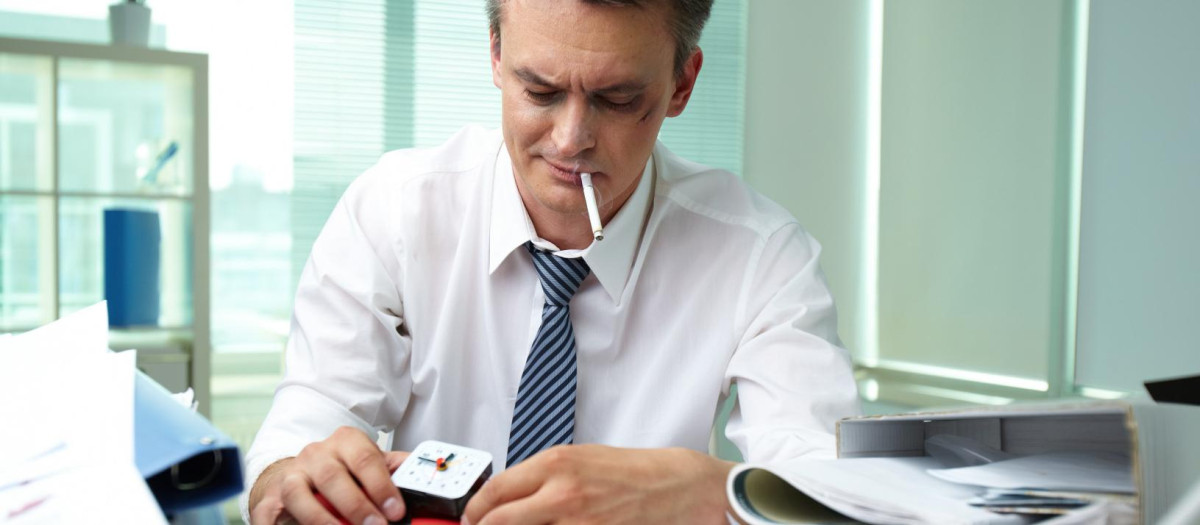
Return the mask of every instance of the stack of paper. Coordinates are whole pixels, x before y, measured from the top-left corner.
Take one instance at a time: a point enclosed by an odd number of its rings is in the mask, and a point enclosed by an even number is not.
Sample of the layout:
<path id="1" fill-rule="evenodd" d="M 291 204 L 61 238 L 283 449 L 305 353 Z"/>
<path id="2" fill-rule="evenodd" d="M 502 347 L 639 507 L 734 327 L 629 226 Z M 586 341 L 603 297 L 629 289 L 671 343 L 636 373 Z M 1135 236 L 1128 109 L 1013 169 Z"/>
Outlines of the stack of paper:
<path id="1" fill-rule="evenodd" d="M 1128 455 L 1109 452 L 1083 451 L 1065 451 L 1030 455 L 976 466 L 947 469 L 932 469 L 928 472 L 935 477 L 956 483 L 1002 489 L 1031 489 L 1084 492 L 1134 494 L 1134 484 Z"/>
<path id="2" fill-rule="evenodd" d="M 945 469 L 929 469 L 929 474 L 938 478 L 963 485 L 985 487 L 989 490 L 970 500 L 969 504 L 1000 513 L 1034 515 L 1065 515 L 1076 509 L 1099 503 L 1123 503 L 1131 507 L 1135 504 L 1135 491 L 1130 459 L 1127 454 L 1091 451 L 1065 451 L 1030 455 L 976 466 Z"/>
<path id="3" fill-rule="evenodd" d="M 846 518 L 871 523 L 941 523 L 1006 524 L 1028 523 L 1031 516 L 1062 515 L 1051 524 L 1102 522 L 1115 523 L 1136 521 L 1134 487 L 1128 455 L 1098 452 L 1055 452 L 1017 457 L 977 466 L 946 469 L 933 457 L 885 457 L 826 460 L 799 460 L 777 465 L 740 465 L 734 469 L 726 488 L 740 518 L 749 524 L 838 522 L 836 513 L 833 518 L 813 512 L 813 505 L 797 505 L 796 501 L 809 498 Z"/>
<path id="4" fill-rule="evenodd" d="M 107 313 L 105 303 L 100 303 L 46 326 L 18 336 L 0 339 L 0 522 L 14 524 L 59 523 L 166 523 L 165 518 L 134 464 L 134 383 L 135 352 L 112 353 L 107 347 Z"/>

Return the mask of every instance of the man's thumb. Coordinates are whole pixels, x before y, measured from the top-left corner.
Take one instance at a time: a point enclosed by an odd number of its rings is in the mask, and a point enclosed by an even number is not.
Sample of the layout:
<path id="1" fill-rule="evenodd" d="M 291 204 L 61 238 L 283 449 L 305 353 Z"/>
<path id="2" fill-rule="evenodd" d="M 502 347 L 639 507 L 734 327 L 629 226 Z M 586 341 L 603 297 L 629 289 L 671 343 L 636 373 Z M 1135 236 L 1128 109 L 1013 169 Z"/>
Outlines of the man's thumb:
<path id="1" fill-rule="evenodd" d="M 389 472 L 395 473 L 394 472 L 408 456 L 410 452 L 398 451 L 390 451 L 385 453 L 385 458 Z"/>

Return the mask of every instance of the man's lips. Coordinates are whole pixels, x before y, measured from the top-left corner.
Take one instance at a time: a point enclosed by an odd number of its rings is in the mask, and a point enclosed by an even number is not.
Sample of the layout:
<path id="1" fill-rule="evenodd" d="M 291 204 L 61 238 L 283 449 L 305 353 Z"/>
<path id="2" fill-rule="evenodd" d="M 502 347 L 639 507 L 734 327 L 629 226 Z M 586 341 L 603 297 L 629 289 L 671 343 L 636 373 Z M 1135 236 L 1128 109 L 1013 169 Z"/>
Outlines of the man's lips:
<path id="1" fill-rule="evenodd" d="M 582 185 L 579 173 L 591 173 L 594 177 L 603 173 L 598 172 L 589 172 L 581 166 L 578 170 L 573 166 L 563 166 L 550 161 L 545 161 L 548 167 L 548 171 L 556 178 L 575 185 Z"/>

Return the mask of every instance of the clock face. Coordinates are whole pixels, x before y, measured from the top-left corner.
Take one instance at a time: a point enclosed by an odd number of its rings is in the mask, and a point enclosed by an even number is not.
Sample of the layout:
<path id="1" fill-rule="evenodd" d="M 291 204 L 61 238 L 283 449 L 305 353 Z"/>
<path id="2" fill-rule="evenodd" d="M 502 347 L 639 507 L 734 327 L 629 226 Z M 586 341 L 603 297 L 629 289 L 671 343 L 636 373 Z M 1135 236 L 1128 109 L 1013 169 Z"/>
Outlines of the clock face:
<path id="1" fill-rule="evenodd" d="M 493 459 L 491 453 L 432 440 L 423 442 L 417 446 L 391 477 L 397 487 L 412 490 L 447 499 L 456 499 L 465 496 L 478 479 L 491 464 Z"/>

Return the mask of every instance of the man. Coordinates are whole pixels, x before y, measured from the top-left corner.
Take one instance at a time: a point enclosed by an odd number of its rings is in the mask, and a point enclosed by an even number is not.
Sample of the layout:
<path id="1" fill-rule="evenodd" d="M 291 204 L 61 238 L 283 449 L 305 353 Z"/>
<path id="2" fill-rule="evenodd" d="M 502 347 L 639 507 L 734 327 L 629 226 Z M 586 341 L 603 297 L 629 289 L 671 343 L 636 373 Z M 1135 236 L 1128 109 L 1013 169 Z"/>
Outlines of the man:
<path id="1" fill-rule="evenodd" d="M 432 438 L 492 452 L 498 472 L 469 503 L 463 522 L 479 524 L 575 521 L 614 523 L 725 523 L 724 481 L 732 465 L 704 454 L 719 403 L 737 383 L 740 399 L 726 431 L 749 461 L 770 461 L 833 452 L 832 422 L 858 408 L 848 358 L 839 346 L 832 301 L 817 263 L 819 248 L 785 211 L 750 190 L 734 176 L 681 160 L 655 141 L 663 120 L 684 111 L 703 61 L 697 42 L 712 0 L 490 0 L 492 72 L 503 101 L 503 134 L 467 129 L 437 149 L 391 152 L 349 188 L 315 244 L 297 293 L 284 383 L 247 459 L 249 511 L 254 524 L 290 517 L 303 523 L 332 522 L 334 516 L 313 497 L 317 492 L 353 524 L 401 518 L 405 506 L 388 475 L 418 442 Z M 593 241 L 579 173 L 590 173 L 598 194 L 605 239 Z M 394 431 L 391 453 L 378 450 L 376 431 Z"/>

